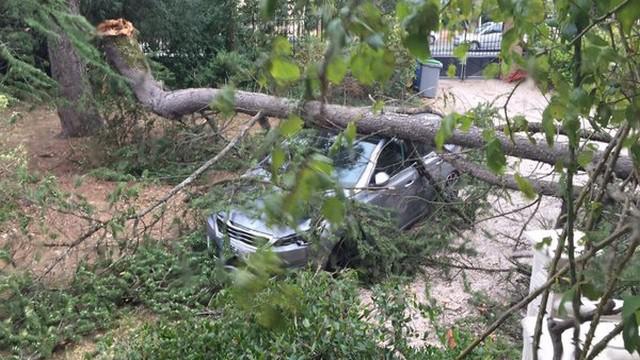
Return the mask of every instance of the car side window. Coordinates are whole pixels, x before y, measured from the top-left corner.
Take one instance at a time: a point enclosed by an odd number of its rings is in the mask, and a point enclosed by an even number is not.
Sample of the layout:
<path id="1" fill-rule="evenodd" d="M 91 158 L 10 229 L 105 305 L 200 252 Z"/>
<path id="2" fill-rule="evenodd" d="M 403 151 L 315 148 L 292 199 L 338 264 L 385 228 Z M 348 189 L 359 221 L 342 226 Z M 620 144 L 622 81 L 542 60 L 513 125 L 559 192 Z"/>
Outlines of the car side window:
<path id="1" fill-rule="evenodd" d="M 393 140 L 386 143 L 378 158 L 374 174 L 381 172 L 386 172 L 391 178 L 398 173 L 404 168 L 405 158 L 403 143 Z"/>

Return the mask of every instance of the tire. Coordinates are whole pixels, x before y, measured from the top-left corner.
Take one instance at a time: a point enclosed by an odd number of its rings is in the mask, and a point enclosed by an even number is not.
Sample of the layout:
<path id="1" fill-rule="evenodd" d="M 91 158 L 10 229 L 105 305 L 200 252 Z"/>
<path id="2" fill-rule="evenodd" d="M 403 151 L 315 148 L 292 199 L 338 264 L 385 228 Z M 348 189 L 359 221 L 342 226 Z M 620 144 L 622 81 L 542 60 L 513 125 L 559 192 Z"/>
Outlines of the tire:
<path id="1" fill-rule="evenodd" d="M 445 180 L 444 188 L 443 190 L 446 203 L 447 202 L 451 202 L 455 200 L 458 196 L 458 190 L 456 186 L 460 178 L 460 174 L 456 169 L 448 174 Z"/>
<path id="2" fill-rule="evenodd" d="M 331 272 L 336 272 L 340 270 L 354 265 L 357 261 L 358 251 L 355 245 L 350 240 L 343 238 L 335 245 L 330 254 L 325 265 L 325 270 Z"/>
<path id="3" fill-rule="evenodd" d="M 436 37 L 432 35 L 429 36 L 429 41 L 430 45 L 434 45 L 436 40 Z"/>
<path id="4" fill-rule="evenodd" d="M 480 43 L 476 41 L 474 41 L 470 43 L 469 51 L 476 51 L 480 50 Z"/>

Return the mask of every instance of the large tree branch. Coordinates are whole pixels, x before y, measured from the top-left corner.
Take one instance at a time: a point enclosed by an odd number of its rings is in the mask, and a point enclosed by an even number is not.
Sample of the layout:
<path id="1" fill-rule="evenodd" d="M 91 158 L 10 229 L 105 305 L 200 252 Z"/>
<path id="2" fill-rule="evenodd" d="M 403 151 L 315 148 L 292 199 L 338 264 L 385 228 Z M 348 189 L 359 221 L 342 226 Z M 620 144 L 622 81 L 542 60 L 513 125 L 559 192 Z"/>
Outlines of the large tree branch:
<path id="1" fill-rule="evenodd" d="M 468 174 L 485 182 L 506 188 L 519 191 L 520 187 L 513 176 L 503 175 L 496 175 L 486 168 L 471 162 L 463 159 L 459 156 L 454 154 L 441 154 L 443 158 L 460 172 Z M 527 178 L 536 192 L 541 195 L 557 197 L 562 197 L 563 193 L 560 184 L 552 181 L 540 180 Z M 582 191 L 582 187 L 574 187 L 574 193 L 576 196 Z"/>
<path id="2" fill-rule="evenodd" d="M 284 118 L 293 113 L 298 113 L 308 121 L 316 124 L 344 127 L 355 120 L 358 132 L 365 134 L 376 133 L 415 141 L 433 143 L 441 122 L 441 117 L 434 114 L 405 114 L 389 112 L 377 113 L 367 109 L 328 104 L 324 105 L 317 101 L 309 101 L 302 103 L 289 99 L 262 94 L 243 91 L 236 91 L 235 96 L 235 106 L 237 111 L 252 114 L 262 111 L 266 116 Z M 177 118 L 206 108 L 220 93 L 219 89 L 201 88 L 166 91 L 153 77 L 138 43 L 133 33 L 131 24 L 123 20 L 102 23 L 98 29 L 107 58 L 120 74 L 128 80 L 138 100 L 151 111 L 167 118 Z M 569 147 L 565 144 L 556 144 L 552 146 L 532 143 L 528 138 L 520 135 L 513 135 L 513 140 L 499 132 L 496 136 L 506 154 L 551 164 L 566 163 L 569 158 Z M 481 128 L 472 127 L 466 132 L 457 130 L 447 139 L 449 143 L 471 148 L 482 148 L 485 144 Z M 618 177 L 625 178 L 635 169 L 629 156 L 621 156 L 613 168 Z M 593 162 L 598 162 L 603 155 L 602 152 L 596 152 Z"/>
<path id="3" fill-rule="evenodd" d="M 578 129 L 578 135 L 582 138 L 589 140 L 608 143 L 612 140 L 612 136 L 606 132 L 584 129 Z M 542 123 L 536 122 L 531 122 L 527 124 L 526 132 L 531 133 L 544 133 L 545 131 Z M 567 131 L 561 126 L 557 126 L 555 132 L 562 135 L 567 135 Z M 497 125 L 496 130 L 504 131 L 508 127 L 505 125 Z"/>

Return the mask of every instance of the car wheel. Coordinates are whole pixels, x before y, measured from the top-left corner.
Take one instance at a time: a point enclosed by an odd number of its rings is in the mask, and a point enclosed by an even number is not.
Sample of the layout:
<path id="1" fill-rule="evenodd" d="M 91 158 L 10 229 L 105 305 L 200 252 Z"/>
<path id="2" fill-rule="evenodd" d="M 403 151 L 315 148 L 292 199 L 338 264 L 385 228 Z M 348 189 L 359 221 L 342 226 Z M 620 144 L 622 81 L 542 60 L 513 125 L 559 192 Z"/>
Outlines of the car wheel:
<path id="1" fill-rule="evenodd" d="M 480 44 L 477 42 L 475 41 L 470 43 L 470 48 L 469 46 L 470 51 L 476 51 L 480 50 Z"/>
<path id="2" fill-rule="evenodd" d="M 456 170 L 455 170 L 450 173 L 446 177 L 443 191 L 444 193 L 445 201 L 450 202 L 454 200 L 458 197 L 458 190 L 456 186 L 458 182 L 460 177 L 460 173 Z"/>
<path id="3" fill-rule="evenodd" d="M 351 241 L 349 239 L 343 238 L 334 247 L 326 262 L 325 266 L 325 270 L 331 272 L 336 272 L 347 267 L 354 264 L 357 259 L 358 251 L 356 245 Z"/>
<path id="4" fill-rule="evenodd" d="M 430 35 L 429 40 L 429 42 L 432 46 L 435 43 L 436 39 L 437 38 L 433 35 Z"/>

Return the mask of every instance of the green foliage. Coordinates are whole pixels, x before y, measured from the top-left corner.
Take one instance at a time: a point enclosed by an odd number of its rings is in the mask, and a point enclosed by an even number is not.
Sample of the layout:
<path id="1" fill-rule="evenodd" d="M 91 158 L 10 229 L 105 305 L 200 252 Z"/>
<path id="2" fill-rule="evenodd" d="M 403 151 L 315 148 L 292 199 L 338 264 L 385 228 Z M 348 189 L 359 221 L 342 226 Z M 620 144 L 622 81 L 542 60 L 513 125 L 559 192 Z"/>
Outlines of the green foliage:
<path id="1" fill-rule="evenodd" d="M 8 106 L 9 104 L 9 100 L 7 96 L 2 94 L 0 94 L 0 111 L 1 111 L 5 110 Z"/>
<path id="2" fill-rule="evenodd" d="M 49 356 L 59 344 L 68 341 L 76 341 L 83 335 L 112 326 L 114 318 L 132 306 L 144 306 L 168 318 L 181 317 L 207 305 L 211 298 L 223 286 L 225 278 L 221 271 L 206 254 L 190 253 L 180 244 L 171 249 L 164 249 L 155 244 L 141 247 L 135 255 L 128 256 L 115 263 L 92 266 L 85 264 L 78 268 L 70 284 L 66 287 L 58 289 L 49 288 L 26 275 L 0 272 L 0 291 L 3 301 L 0 305 L 0 351 L 8 351 L 16 358 L 31 356 Z"/>
<path id="3" fill-rule="evenodd" d="M 5 223 L 10 220 L 19 220 L 24 224 L 29 220 L 19 209 L 20 207 L 19 200 L 25 189 L 32 180 L 28 170 L 27 155 L 24 147 L 19 147 L 9 150 L 0 149 L 0 229 L 4 229 Z"/>
<path id="4" fill-rule="evenodd" d="M 489 137 L 487 142 L 485 146 L 485 150 L 487 166 L 495 173 L 503 173 L 506 166 L 506 159 L 503 151 L 502 150 L 502 145 L 497 138 Z"/>
<path id="5" fill-rule="evenodd" d="M 410 276 L 420 271 L 421 267 L 427 263 L 429 259 L 437 258 L 444 259 L 453 254 L 459 253 L 474 254 L 473 249 L 467 249 L 465 244 L 452 245 L 451 241 L 456 235 L 458 230 L 470 225 L 480 209 L 488 206 L 486 197 L 488 193 L 487 186 L 471 178 L 462 177 L 460 186 L 468 190 L 463 199 L 456 199 L 450 202 L 434 201 L 427 216 L 423 219 L 411 230 L 400 230 L 394 222 L 394 218 L 389 212 L 377 207 L 355 203 L 350 204 L 346 213 L 348 229 L 344 239 L 344 244 L 338 249 L 353 257 L 344 261 L 358 271 L 365 282 L 375 282 L 389 277 Z"/>
<path id="6" fill-rule="evenodd" d="M 431 0 L 422 0 L 413 2 L 401 1 L 396 5 L 396 12 L 398 19 L 406 33 L 403 38 L 403 43 L 408 50 L 419 60 L 426 61 L 430 54 L 428 45 L 430 32 L 437 29 L 439 21 L 439 2 Z"/>
<path id="7" fill-rule="evenodd" d="M 631 353 L 635 351 L 640 351 L 640 335 L 638 332 L 638 328 L 640 325 L 640 296 L 629 296 L 624 298 L 624 304 L 622 314 L 622 318 L 624 323 L 623 334 L 625 349 Z"/>
<path id="8" fill-rule="evenodd" d="M 257 358 L 267 355 L 280 355 L 292 358 L 342 358 L 361 359 L 402 357 L 408 359 L 453 359 L 458 351 L 453 349 L 441 349 L 430 346 L 414 349 L 409 346 L 406 336 L 413 334 L 406 313 L 413 305 L 399 284 L 386 284 L 373 289 L 372 305 L 362 308 L 358 284 L 352 273 L 347 272 L 334 277 L 324 272 L 300 271 L 261 280 L 259 288 L 251 291 L 254 296 L 238 298 L 234 289 L 219 292 L 212 304 L 218 309 L 209 317 L 186 316 L 176 320 L 161 320 L 141 327 L 125 339 L 106 339 L 97 345 L 105 357 L 119 359 L 188 357 L 193 358 L 211 357 L 230 358 Z M 498 354 L 504 354 L 504 345 L 495 343 L 491 340 L 470 359 L 494 358 Z M 470 341 L 471 335 L 457 330 L 454 335 L 460 346 Z M 269 318 L 276 322 L 263 322 L 265 308 L 277 312 L 277 316 Z"/>
<path id="9" fill-rule="evenodd" d="M 234 84 L 240 88 L 249 87 L 252 83 L 252 65 L 247 55 L 234 51 L 226 51 L 222 50 L 217 53 L 215 57 L 199 67 L 195 71 L 191 73 L 189 81 L 196 86 L 201 86 L 222 87 L 228 84 Z"/>
<path id="10" fill-rule="evenodd" d="M 527 199 L 532 200 L 536 198 L 537 194 L 531 183 L 525 178 L 520 175 L 521 174 L 516 173 L 514 176 L 516 182 L 520 190 L 525 196 Z"/>

